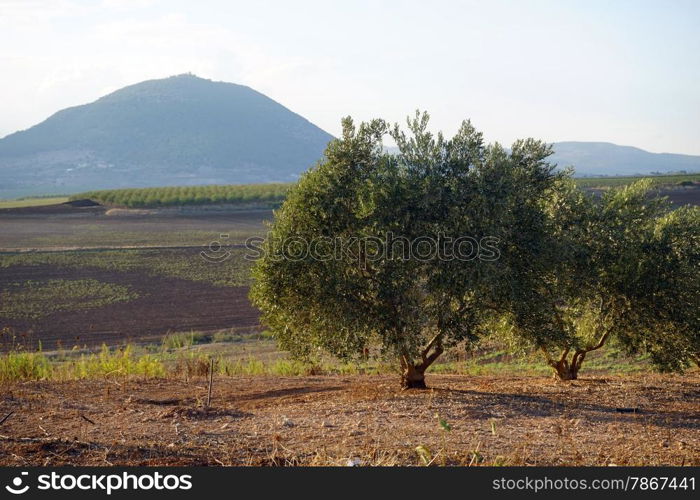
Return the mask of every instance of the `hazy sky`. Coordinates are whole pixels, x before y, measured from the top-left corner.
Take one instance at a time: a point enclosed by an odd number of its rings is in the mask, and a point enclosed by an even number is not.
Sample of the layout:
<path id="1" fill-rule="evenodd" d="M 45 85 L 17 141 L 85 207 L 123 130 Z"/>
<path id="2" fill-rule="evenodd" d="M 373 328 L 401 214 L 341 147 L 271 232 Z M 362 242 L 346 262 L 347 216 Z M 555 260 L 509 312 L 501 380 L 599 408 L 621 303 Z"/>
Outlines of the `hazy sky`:
<path id="1" fill-rule="evenodd" d="M 700 1 L 414 1 L 323 1 L 25 0 L 0 0 L 0 136 L 31 126 L 63 107 L 89 102 L 126 84 L 188 72 L 207 78 L 245 84 L 273 98 L 333 134 L 338 134 L 340 117 L 349 114 L 358 119 L 382 117 L 396 122 L 417 108 L 431 112 L 434 128 L 452 132 L 467 117 L 490 139 L 510 144 L 515 138 L 532 136 L 550 141 L 597 140 L 637 146 L 655 152 L 700 153 Z"/>

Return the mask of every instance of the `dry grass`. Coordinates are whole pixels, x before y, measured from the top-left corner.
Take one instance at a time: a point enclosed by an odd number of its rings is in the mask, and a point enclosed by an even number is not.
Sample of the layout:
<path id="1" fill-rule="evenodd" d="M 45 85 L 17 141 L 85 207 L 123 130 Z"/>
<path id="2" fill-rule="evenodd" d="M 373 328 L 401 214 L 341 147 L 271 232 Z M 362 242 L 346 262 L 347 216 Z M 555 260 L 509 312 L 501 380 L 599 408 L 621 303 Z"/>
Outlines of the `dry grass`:
<path id="1" fill-rule="evenodd" d="M 0 402 L 0 418 L 14 412 L 0 427 L 0 465 L 348 465 L 570 465 L 700 465 L 700 378 L 696 372 L 685 376 L 633 375 L 626 377 L 591 378 L 565 384 L 543 377 L 430 375 L 431 390 L 401 392 L 394 376 L 216 377 L 212 406 L 205 409 L 206 383 L 204 377 L 173 379 L 112 378 L 64 382 L 28 382 L 5 385 Z M 618 413 L 621 407 L 639 408 L 637 413 Z"/>

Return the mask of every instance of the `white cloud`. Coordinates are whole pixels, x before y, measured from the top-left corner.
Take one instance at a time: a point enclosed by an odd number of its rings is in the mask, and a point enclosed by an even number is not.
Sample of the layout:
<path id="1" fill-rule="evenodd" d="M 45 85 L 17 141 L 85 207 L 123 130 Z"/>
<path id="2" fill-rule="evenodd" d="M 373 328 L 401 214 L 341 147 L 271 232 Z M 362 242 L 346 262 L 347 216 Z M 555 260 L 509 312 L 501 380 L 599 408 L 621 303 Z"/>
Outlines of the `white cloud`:
<path id="1" fill-rule="evenodd" d="M 86 13 L 79 2 L 8 2 L 0 1 L 4 11 L 0 23 L 8 29 L 0 35 L 0 45 L 13 47 L 13 54 L 0 54 L 0 62 L 14 78 L 4 78 L 0 83 L 2 95 L 21 95 L 8 106 L 0 119 L 0 137 L 20 127 L 25 129 L 60 108 L 90 101 L 118 88 L 144 80 L 191 72 L 204 77 L 246 84 L 264 92 L 272 82 L 291 81 L 296 75 L 311 71 L 313 64 L 302 57 L 280 58 L 269 53 L 256 44 L 222 26 L 189 20 L 183 13 L 170 13 L 152 17 L 111 17 L 98 23 L 73 29 L 71 23 L 63 26 L 56 19 L 63 18 L 73 21 Z M 154 2 L 106 0 L 102 6 L 119 10 L 149 6 Z"/>
<path id="2" fill-rule="evenodd" d="M 696 136 L 700 65 L 696 64 L 700 41 L 690 13 L 669 9 L 632 8 L 621 6 L 609 15 L 605 4 L 592 2 L 585 7 L 559 3 L 438 1 L 429 7 L 423 2 L 377 2 L 369 0 L 341 3 L 304 0 L 297 2 L 259 2 L 147 0 L 0 0 L 0 97 L 0 136 L 35 124 L 61 108 L 91 101 L 124 85 L 190 71 L 202 77 L 250 85 L 333 133 L 338 133 L 340 116 L 351 114 L 360 120 L 378 116 L 398 121 L 417 106 L 432 112 L 436 128 L 452 131 L 468 116 L 492 138 L 507 142 L 526 134 L 548 139 L 594 139 L 635 145 L 654 150 L 700 153 Z"/>

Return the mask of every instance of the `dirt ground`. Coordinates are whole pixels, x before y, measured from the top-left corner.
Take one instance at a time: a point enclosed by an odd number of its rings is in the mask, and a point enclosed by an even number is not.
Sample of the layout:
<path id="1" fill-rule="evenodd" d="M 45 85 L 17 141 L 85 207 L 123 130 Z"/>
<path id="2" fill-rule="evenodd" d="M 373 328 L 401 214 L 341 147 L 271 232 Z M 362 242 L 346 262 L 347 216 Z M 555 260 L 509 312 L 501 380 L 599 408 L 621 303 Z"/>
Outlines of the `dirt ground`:
<path id="1" fill-rule="evenodd" d="M 266 229 L 262 222 L 273 217 L 270 210 L 191 212 L 160 212 L 142 215 L 135 214 L 106 215 L 105 207 L 67 207 L 63 204 L 40 207 L 27 207 L 12 209 L 0 209 L 0 251 L 62 250 L 67 249 L 156 247 L 205 246 L 223 234 L 230 234 L 230 239 L 225 243 L 242 243 L 247 236 L 264 234 Z"/>
<path id="2" fill-rule="evenodd" d="M 113 345 L 131 342 L 159 341 L 163 334 L 176 331 L 232 329 L 246 331 L 259 330 L 259 312 L 250 305 L 248 297 L 248 287 L 218 287 L 206 283 L 162 276 L 155 276 L 140 272 L 114 271 L 95 268 L 77 269 L 44 265 L 40 266 L 15 266 L 2 270 L 0 284 L 21 280 L 76 279 L 92 279 L 129 286 L 139 292 L 140 296 L 133 301 L 116 303 L 93 309 L 56 312 L 40 319 L 24 319 L 0 318 L 2 326 L 8 326 L 18 333 L 15 342 L 27 347 L 36 347 L 41 340 L 43 349 L 70 348 L 75 345 L 98 346 L 102 344 Z M 0 339 L 1 348 L 5 339 Z M 192 249 L 193 255 L 199 249 Z"/>
<path id="3" fill-rule="evenodd" d="M 0 418 L 10 415 L 0 426 L 0 465 L 349 465 L 421 465 L 417 447 L 428 462 L 437 465 L 700 465 L 700 377 L 697 372 L 684 376 L 654 376 L 594 378 L 565 383 L 548 378 L 429 376 L 429 391 L 399 391 L 396 376 L 257 377 L 215 378 L 211 406 L 204 409 L 207 391 L 206 380 L 98 380 L 57 383 L 32 382 L 10 385 L 0 390 Z M 439 424 L 440 418 L 450 427 L 449 431 Z M 625 414 L 617 409 L 636 409 Z"/>
<path id="4" fill-rule="evenodd" d="M 220 287 L 201 281 L 188 280 L 142 272 L 115 271 L 88 267 L 83 268 L 37 265 L 0 268 L 0 289 L 4 284 L 29 281 L 90 279 L 127 286 L 139 292 L 139 298 L 93 309 L 56 312 L 39 319 L 0 318 L 0 329 L 8 327 L 18 339 L 0 338 L 0 350 L 8 348 L 7 342 L 33 348 L 41 339 L 43 349 L 62 347 L 111 345 L 133 342 L 157 341 L 166 333 L 176 331 L 232 329 L 243 332 L 259 329 L 258 313 L 248 301 L 248 287 Z M 179 253 L 200 261 L 199 253 L 208 247 L 203 244 L 220 239 L 221 234 L 231 233 L 231 240 L 221 240 L 226 244 L 232 244 L 247 236 L 264 232 L 263 221 L 271 217 L 271 210 L 165 212 L 145 215 L 106 215 L 104 206 L 84 206 L 75 203 L 0 210 L 0 252 L 44 250 L 138 247 L 178 249 Z"/>

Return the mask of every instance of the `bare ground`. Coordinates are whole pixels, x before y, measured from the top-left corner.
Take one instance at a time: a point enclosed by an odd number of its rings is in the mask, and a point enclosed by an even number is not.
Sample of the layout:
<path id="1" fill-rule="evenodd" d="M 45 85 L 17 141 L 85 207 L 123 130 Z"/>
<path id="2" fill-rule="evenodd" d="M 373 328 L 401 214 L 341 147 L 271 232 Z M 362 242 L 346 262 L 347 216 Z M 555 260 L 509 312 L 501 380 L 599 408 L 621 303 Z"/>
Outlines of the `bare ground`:
<path id="1" fill-rule="evenodd" d="M 261 377 L 215 378 L 212 405 L 205 409 L 206 380 L 105 380 L 19 383 L 3 388 L 0 399 L 0 418 L 13 412 L 0 427 L 0 465 L 346 465 L 349 460 L 368 465 L 420 465 L 416 447 L 423 446 L 433 464 L 462 465 L 700 465 L 700 375 L 696 372 L 683 376 L 654 376 L 594 378 L 565 383 L 548 378 L 429 376 L 429 391 L 399 391 L 396 376 Z M 450 432 L 440 427 L 436 414 L 451 426 Z M 621 408 L 636 408 L 636 413 L 620 413 Z"/>
<path id="2" fill-rule="evenodd" d="M 0 286 L 6 282 L 32 280 L 89 278 L 129 286 L 139 292 L 139 298 L 125 303 L 120 302 L 93 309 L 57 312 L 40 319 L 26 319 L 0 318 L 0 325 L 10 327 L 19 334 L 15 341 L 27 347 L 36 347 L 40 340 L 44 349 L 69 348 L 75 345 L 98 346 L 102 344 L 113 345 L 132 342 L 160 341 L 162 335 L 170 331 L 176 331 L 232 329 L 246 331 L 259 329 L 258 311 L 252 307 L 248 299 L 248 287 L 217 287 L 206 283 L 162 276 L 155 276 L 135 271 L 114 271 L 95 268 L 76 269 L 45 265 L 35 266 L 15 266 L 2 270 L 0 277 Z M 0 350 L 4 345 L 4 340 L 0 337 Z"/>

